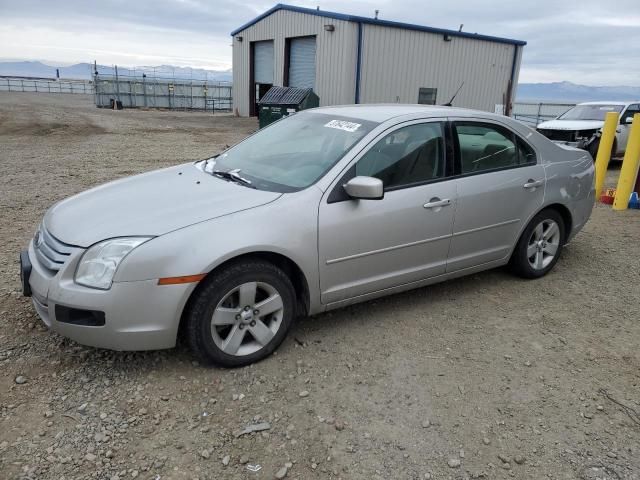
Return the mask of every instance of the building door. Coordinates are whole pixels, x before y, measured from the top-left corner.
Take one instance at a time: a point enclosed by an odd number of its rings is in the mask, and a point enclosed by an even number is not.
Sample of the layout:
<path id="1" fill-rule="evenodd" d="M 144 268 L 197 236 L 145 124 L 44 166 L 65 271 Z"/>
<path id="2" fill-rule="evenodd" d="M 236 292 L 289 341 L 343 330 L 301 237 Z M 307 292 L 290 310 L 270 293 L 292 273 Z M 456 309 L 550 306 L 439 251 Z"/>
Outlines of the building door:
<path id="1" fill-rule="evenodd" d="M 274 45 L 272 40 L 266 41 L 252 42 L 252 48 L 253 80 L 251 83 L 250 96 L 251 114 L 254 115 L 258 112 L 257 103 L 273 84 L 274 80 Z"/>
<path id="2" fill-rule="evenodd" d="M 292 38 L 289 43 L 289 63 L 288 86 L 300 88 L 310 88 L 315 89 L 316 67 L 316 40 L 315 36 L 308 37 Z"/>

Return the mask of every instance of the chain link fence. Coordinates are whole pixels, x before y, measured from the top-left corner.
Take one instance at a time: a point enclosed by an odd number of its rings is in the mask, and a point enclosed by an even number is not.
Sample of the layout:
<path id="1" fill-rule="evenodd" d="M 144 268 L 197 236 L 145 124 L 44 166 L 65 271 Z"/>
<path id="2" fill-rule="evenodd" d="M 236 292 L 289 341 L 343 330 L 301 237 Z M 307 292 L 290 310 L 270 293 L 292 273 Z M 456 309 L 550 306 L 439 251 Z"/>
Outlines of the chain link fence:
<path id="1" fill-rule="evenodd" d="M 0 91 L 15 92 L 59 93 L 76 94 L 94 94 L 94 86 L 92 81 L 86 80 L 67 80 L 38 78 L 14 77 L 0 76 Z"/>
<path id="2" fill-rule="evenodd" d="M 188 78 L 185 73 L 154 68 L 123 69 L 99 67 L 97 71 L 92 72 L 94 80 L 55 79 L 0 76 L 0 91 L 19 92 L 90 94 L 94 96 L 96 106 L 101 107 L 113 108 L 115 102 L 119 102 L 123 108 L 158 108 L 184 110 L 219 111 L 232 111 L 232 82 L 210 80 L 207 76 L 199 78 Z M 552 120 L 573 107 L 575 103 L 514 102 L 512 112 L 512 117 L 534 127 L 543 121 Z"/>
<path id="3" fill-rule="evenodd" d="M 573 103 L 552 103 L 514 102 L 512 112 L 512 117 L 534 127 L 542 122 L 554 119 L 576 105 Z"/>
<path id="4" fill-rule="evenodd" d="M 134 67 L 130 68 L 97 66 L 92 73 L 95 86 L 95 102 L 97 106 L 111 108 L 119 104 L 124 108 L 157 108 L 183 110 L 218 111 L 232 111 L 232 82 L 220 81 L 211 78 L 210 73 L 204 70 L 168 67 Z"/>
<path id="5" fill-rule="evenodd" d="M 113 108 L 115 102 L 121 102 L 122 108 L 158 108 L 184 110 L 232 111 L 232 88 L 231 83 L 188 79 L 174 79 L 152 78 L 145 76 L 135 77 L 97 74 L 94 78 L 95 88 L 95 102 L 98 107 L 104 107 Z"/>

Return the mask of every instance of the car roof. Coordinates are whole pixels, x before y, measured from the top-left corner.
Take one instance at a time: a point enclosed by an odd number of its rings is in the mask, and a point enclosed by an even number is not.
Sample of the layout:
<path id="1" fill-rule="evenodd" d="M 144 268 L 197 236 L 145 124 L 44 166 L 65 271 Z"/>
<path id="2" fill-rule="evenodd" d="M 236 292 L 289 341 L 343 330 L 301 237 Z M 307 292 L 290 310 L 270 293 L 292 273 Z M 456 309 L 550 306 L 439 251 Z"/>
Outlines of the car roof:
<path id="1" fill-rule="evenodd" d="M 637 100 L 633 101 L 600 101 L 584 102 L 577 104 L 580 105 L 618 105 L 627 106 L 631 104 L 640 103 L 640 100 Z"/>
<path id="2" fill-rule="evenodd" d="M 482 111 L 454 107 L 414 104 L 359 104 L 355 105 L 330 106 L 317 108 L 311 110 L 314 112 L 353 118 L 381 123 L 397 117 L 412 115 L 419 115 L 425 118 L 436 117 L 458 116 L 465 117 L 480 117 L 487 118 L 498 117 L 505 118 L 494 114 Z"/>

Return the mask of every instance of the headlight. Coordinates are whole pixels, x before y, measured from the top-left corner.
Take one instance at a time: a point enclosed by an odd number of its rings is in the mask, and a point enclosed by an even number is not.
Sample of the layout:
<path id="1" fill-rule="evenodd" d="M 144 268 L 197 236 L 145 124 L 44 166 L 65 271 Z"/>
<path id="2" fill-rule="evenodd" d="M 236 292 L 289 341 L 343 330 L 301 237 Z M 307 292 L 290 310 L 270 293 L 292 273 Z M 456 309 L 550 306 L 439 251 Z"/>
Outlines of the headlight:
<path id="1" fill-rule="evenodd" d="M 124 238 L 116 238 L 100 242 L 92 246 L 84 253 L 76 270 L 75 277 L 75 282 L 88 287 L 106 290 L 110 289 L 113 278 L 119 265 L 126 255 L 143 243 L 151 239 L 151 237 L 126 237 Z"/>

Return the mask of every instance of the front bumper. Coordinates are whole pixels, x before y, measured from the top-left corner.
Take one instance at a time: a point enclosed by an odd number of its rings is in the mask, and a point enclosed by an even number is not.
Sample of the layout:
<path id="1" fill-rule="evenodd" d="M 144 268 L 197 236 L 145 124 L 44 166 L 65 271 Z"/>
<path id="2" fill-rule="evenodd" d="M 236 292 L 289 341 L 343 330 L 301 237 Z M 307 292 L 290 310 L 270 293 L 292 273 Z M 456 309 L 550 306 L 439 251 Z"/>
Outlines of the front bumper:
<path id="1" fill-rule="evenodd" d="M 55 274 L 43 266 L 36 257 L 32 241 L 27 251 L 21 253 L 21 278 L 27 278 L 23 282 L 23 293 L 31 296 L 34 307 L 45 324 L 52 330 L 81 344 L 115 350 L 150 350 L 170 348 L 175 345 L 181 314 L 193 284 L 159 286 L 156 279 L 128 282 L 114 282 L 110 290 L 98 290 L 77 285 L 73 279 L 75 268 L 81 256 L 81 252 L 71 257 L 66 265 Z M 81 325 L 69 322 L 68 317 L 56 318 L 56 305 L 73 309 L 104 313 L 104 321 L 102 326 Z"/>

